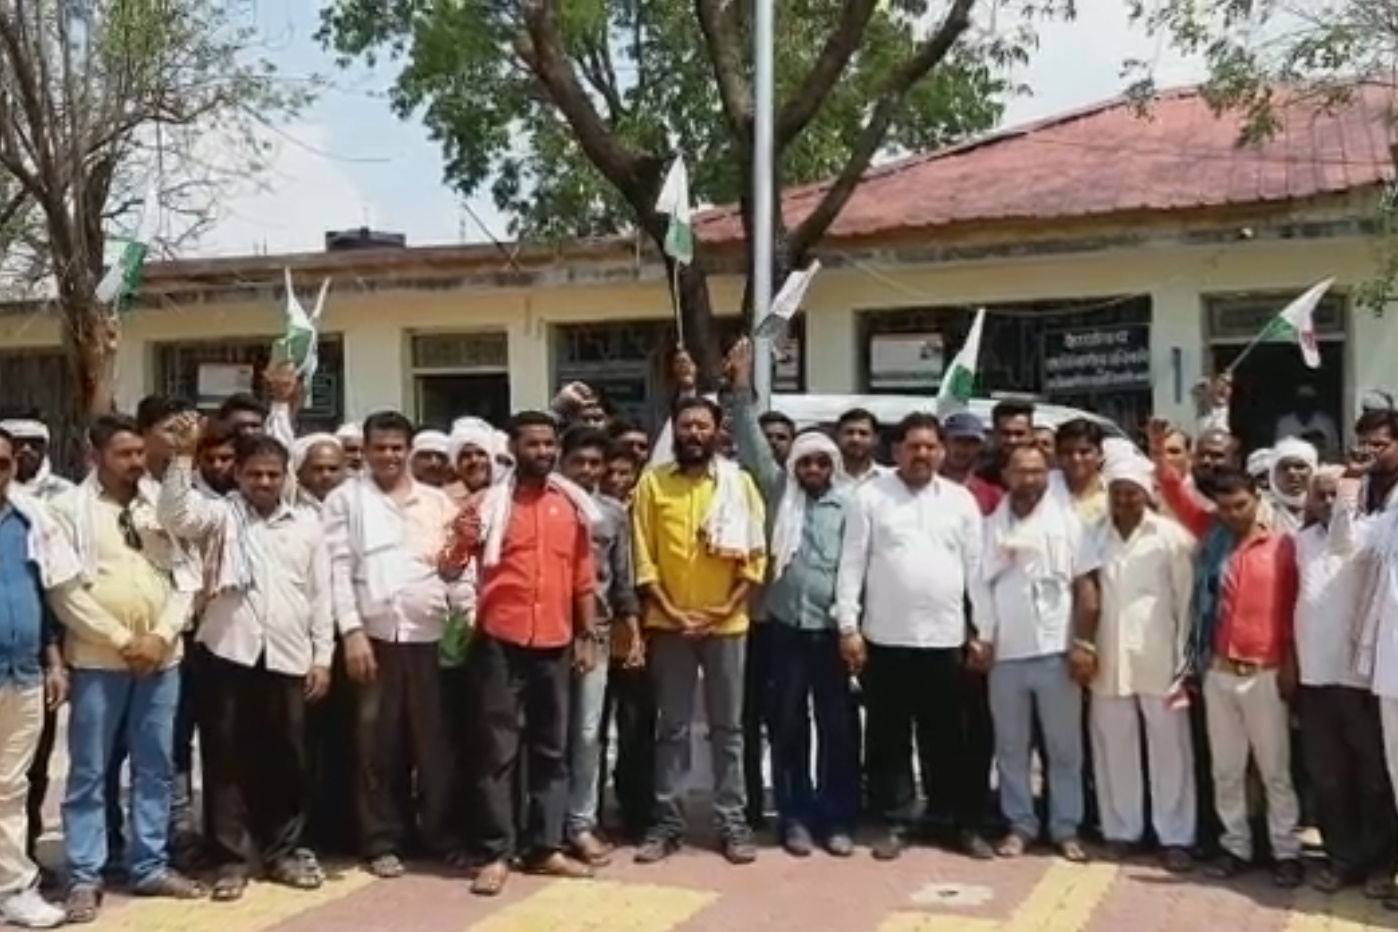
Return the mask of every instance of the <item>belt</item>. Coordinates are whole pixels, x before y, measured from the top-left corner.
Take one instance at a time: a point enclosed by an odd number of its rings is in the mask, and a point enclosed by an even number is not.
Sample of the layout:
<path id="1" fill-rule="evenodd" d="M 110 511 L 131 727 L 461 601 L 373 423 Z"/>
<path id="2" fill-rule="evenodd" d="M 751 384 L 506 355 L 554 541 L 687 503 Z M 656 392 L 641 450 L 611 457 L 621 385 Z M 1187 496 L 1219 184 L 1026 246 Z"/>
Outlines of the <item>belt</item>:
<path id="1" fill-rule="evenodd" d="M 1275 669 L 1275 665 L 1270 665 L 1252 661 L 1246 661 L 1223 658 L 1215 658 L 1212 665 L 1213 669 L 1240 677 L 1251 677 L 1270 669 Z"/>

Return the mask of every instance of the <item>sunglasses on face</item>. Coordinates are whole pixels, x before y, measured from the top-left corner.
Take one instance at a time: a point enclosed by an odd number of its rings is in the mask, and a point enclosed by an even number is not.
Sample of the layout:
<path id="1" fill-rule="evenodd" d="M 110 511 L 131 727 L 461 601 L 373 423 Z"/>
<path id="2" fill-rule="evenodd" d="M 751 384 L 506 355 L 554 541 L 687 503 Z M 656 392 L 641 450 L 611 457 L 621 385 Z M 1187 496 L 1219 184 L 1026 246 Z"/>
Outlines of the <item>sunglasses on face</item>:
<path id="1" fill-rule="evenodd" d="M 124 543 L 131 549 L 138 552 L 143 551 L 143 542 L 139 531 L 136 527 L 130 507 L 122 509 L 118 516 L 118 525 L 123 537 Z"/>
<path id="2" fill-rule="evenodd" d="M 0 472 L 10 471 L 14 465 L 14 459 L 7 457 L 0 457 Z"/>

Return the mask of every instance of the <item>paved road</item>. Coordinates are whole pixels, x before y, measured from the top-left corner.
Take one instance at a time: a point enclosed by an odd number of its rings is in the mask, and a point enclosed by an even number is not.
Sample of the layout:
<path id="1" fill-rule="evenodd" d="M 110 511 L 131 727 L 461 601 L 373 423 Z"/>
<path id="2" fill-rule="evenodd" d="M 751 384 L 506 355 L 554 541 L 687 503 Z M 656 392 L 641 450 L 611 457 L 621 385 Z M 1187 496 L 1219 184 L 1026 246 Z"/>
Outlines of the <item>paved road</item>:
<path id="1" fill-rule="evenodd" d="M 318 892 L 306 893 L 256 884 L 239 905 L 112 899 L 91 932 L 315 932 L 608 932 L 1088 932 L 1348 932 L 1398 928 L 1396 918 L 1354 893 L 1329 898 L 1306 891 L 1291 895 L 1274 890 L 1263 873 L 1223 887 L 1198 875 L 1180 880 L 1148 864 L 1071 866 L 1049 857 L 1029 857 L 1016 862 L 977 862 L 935 850 L 913 849 L 895 864 L 876 864 L 864 850 L 847 862 L 820 855 L 799 862 L 776 850 L 764 850 L 757 864 L 733 868 L 708 851 L 690 848 L 661 866 L 638 867 L 624 857 L 594 881 L 551 881 L 517 876 L 495 901 L 471 897 L 463 877 L 421 872 L 393 881 L 374 880 L 356 869 L 346 869 Z"/>

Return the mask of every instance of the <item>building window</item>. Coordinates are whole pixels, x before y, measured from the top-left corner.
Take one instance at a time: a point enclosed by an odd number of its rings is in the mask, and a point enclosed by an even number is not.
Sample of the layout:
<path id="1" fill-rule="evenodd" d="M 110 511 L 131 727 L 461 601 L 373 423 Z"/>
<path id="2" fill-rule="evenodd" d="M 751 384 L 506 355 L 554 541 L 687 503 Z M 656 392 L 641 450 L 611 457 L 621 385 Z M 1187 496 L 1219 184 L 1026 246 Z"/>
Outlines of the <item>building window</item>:
<path id="1" fill-rule="evenodd" d="M 414 384 L 417 420 L 423 425 L 446 430 L 455 419 L 467 416 L 478 417 L 498 426 L 504 425 L 510 417 L 510 393 L 508 335 L 501 331 L 480 332 L 420 332 L 409 335 L 409 355 Z"/>
<path id="2" fill-rule="evenodd" d="M 1131 431 L 1143 423 L 1150 413 L 1153 382 L 1149 338 L 1152 300 L 1147 296 L 1085 300 L 1029 302 L 988 306 L 981 346 L 977 395 L 1024 394 L 1051 403 L 1095 412 Z M 976 314 L 972 307 L 869 310 L 858 315 L 862 352 L 861 385 L 865 393 L 934 395 L 939 387 L 944 369 L 964 342 Z"/>
<path id="3" fill-rule="evenodd" d="M 1231 428 L 1248 450 L 1269 447 L 1285 435 L 1308 433 L 1323 457 L 1339 457 L 1348 430 L 1344 420 L 1347 295 L 1332 291 L 1318 305 L 1312 316 L 1322 363 L 1319 369 L 1308 368 L 1295 341 L 1269 342 L 1249 346 L 1277 313 L 1298 295 L 1295 291 L 1205 295 L 1204 300 L 1205 328 L 1213 372 L 1224 372 L 1244 353 L 1233 372 L 1234 392 L 1230 408 Z"/>
<path id="4" fill-rule="evenodd" d="M 262 375 L 271 357 L 271 339 L 217 340 L 157 344 L 153 347 L 156 392 L 197 403 L 203 410 L 212 410 L 231 394 L 246 391 L 265 398 Z M 318 367 L 297 418 L 301 432 L 333 431 L 344 418 L 344 365 L 343 346 L 339 336 L 321 335 L 319 344 Z"/>
<path id="5" fill-rule="evenodd" d="M 668 404 L 666 362 L 676 339 L 673 320 L 654 320 L 577 324 L 557 324 L 552 327 L 554 382 L 558 386 L 577 381 L 591 386 L 623 418 L 652 430 L 661 420 Z M 796 317 L 787 336 L 775 350 L 773 389 L 780 394 L 804 390 L 804 316 Z M 720 346 L 731 346 L 742 331 L 741 319 L 725 316 L 715 321 Z"/>

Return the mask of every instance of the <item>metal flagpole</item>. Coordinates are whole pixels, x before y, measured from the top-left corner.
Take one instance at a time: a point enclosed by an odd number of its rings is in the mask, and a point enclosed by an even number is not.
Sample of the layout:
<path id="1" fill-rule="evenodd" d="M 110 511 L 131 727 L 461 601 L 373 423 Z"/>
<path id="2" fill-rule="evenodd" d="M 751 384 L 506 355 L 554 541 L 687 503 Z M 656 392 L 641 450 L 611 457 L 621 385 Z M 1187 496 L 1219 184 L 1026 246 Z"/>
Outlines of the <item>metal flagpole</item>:
<path id="1" fill-rule="evenodd" d="M 774 168 L 774 0 L 756 0 L 754 31 L 755 120 L 752 177 L 754 213 L 752 253 L 753 257 L 752 284 L 754 329 L 759 327 L 770 311 L 773 294 Z M 758 338 L 755 342 L 753 358 L 753 382 L 759 410 L 765 410 L 770 406 L 773 369 L 771 340 Z"/>

